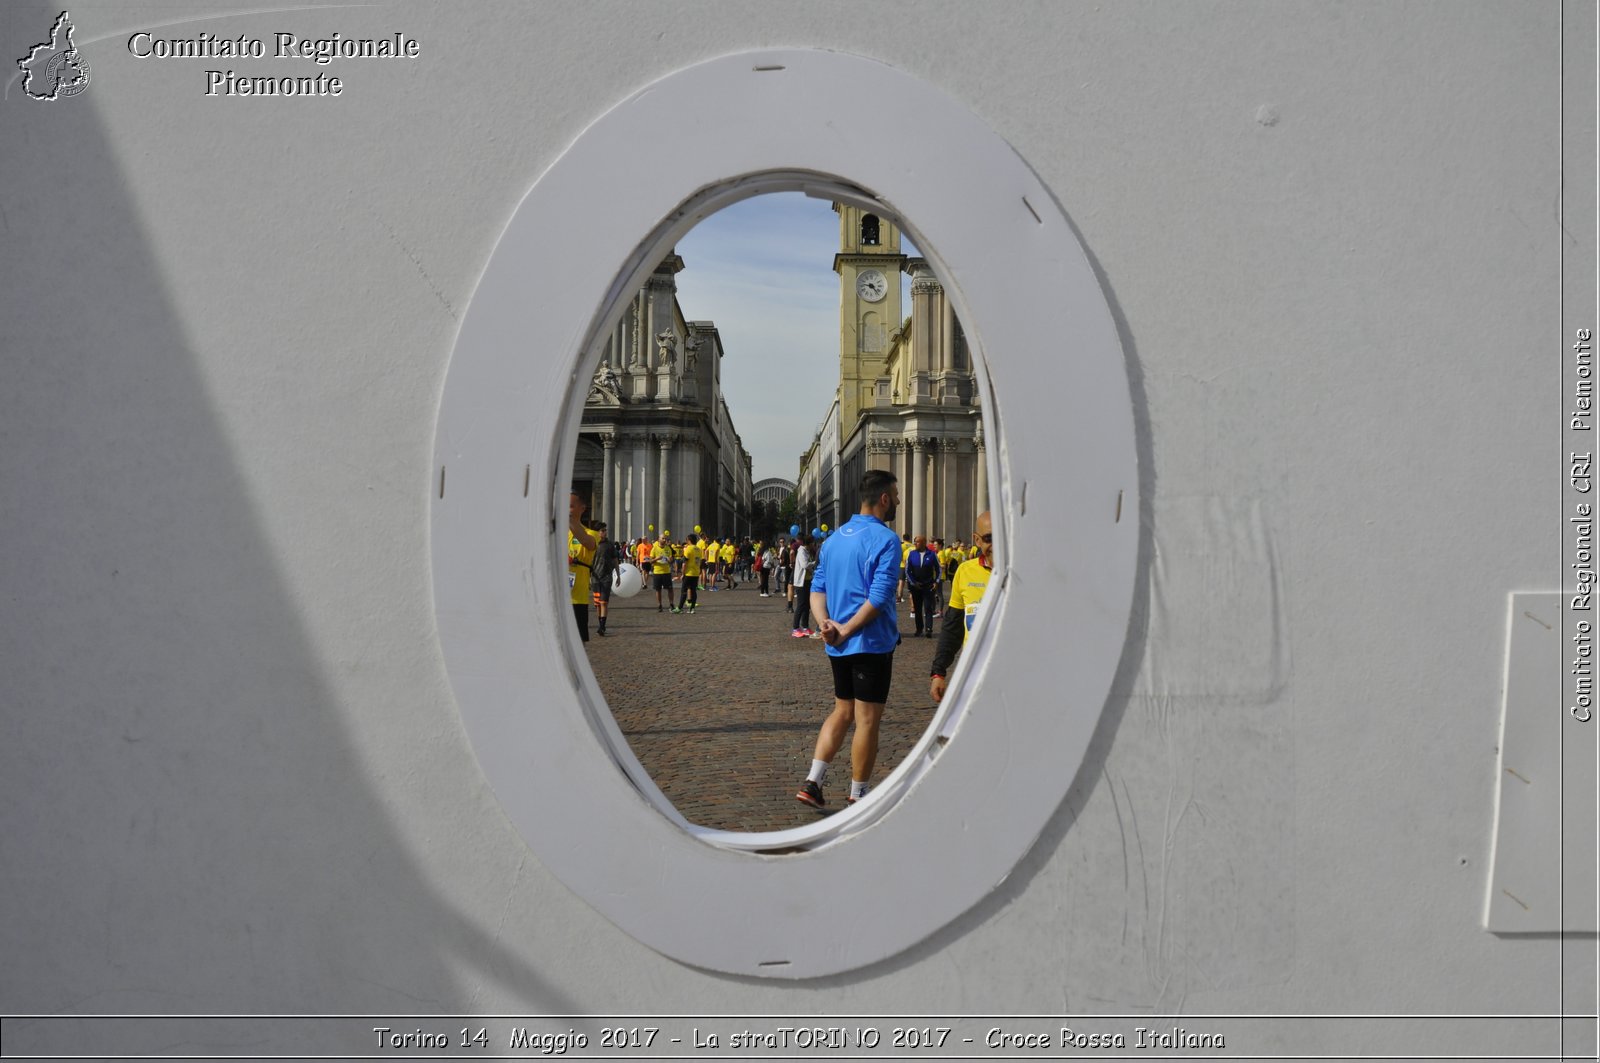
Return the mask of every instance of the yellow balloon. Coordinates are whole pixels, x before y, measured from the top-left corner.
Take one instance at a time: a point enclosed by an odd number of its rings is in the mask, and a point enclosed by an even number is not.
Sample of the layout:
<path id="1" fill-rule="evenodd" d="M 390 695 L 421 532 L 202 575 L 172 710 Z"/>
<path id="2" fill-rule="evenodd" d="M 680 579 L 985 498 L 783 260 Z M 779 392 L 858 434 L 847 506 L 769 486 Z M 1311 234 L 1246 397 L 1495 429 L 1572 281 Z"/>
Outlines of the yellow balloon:
<path id="1" fill-rule="evenodd" d="M 829 526 L 825 523 L 821 525 L 821 530 L 825 532 L 829 530 Z"/>
<path id="2" fill-rule="evenodd" d="M 648 530 L 650 531 L 654 531 L 656 527 L 652 524 L 648 524 Z"/>
<path id="3" fill-rule="evenodd" d="M 701 533 L 702 529 L 701 525 L 696 524 L 693 529 L 696 534 Z"/>

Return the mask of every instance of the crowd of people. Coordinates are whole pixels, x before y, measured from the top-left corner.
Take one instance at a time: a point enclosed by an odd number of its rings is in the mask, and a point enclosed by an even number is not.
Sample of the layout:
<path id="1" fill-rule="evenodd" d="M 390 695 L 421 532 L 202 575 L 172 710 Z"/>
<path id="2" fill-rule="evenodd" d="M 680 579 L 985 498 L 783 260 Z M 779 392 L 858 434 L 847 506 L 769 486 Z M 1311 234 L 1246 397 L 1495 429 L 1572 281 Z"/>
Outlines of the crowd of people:
<path id="1" fill-rule="evenodd" d="M 803 804 L 827 812 L 823 784 L 829 766 L 853 727 L 849 805 L 867 794 L 877 753 L 878 732 L 892 677 L 894 651 L 902 640 L 896 607 L 910 599 L 915 638 L 938 638 L 929 679 L 933 701 L 944 698 L 949 668 L 960 651 L 992 572 L 993 546 L 989 513 L 979 514 L 972 543 L 896 533 L 888 526 L 897 516 L 900 492 L 894 474 L 872 469 L 861 478 L 859 512 L 837 530 L 808 533 L 796 526 L 770 544 L 749 538 L 701 536 L 699 528 L 677 540 L 666 530 L 622 544 L 610 540 L 605 523 L 585 524 L 583 501 L 572 493 L 568 535 L 569 588 L 580 639 L 588 641 L 590 607 L 597 613 L 597 634 L 605 637 L 614 575 L 624 562 L 636 565 L 655 594 L 657 611 L 693 615 L 701 592 L 729 591 L 756 581 L 760 598 L 782 595 L 790 618 L 790 637 L 822 640 L 833 674 L 834 704 L 818 735 L 810 771 L 795 796 Z"/>

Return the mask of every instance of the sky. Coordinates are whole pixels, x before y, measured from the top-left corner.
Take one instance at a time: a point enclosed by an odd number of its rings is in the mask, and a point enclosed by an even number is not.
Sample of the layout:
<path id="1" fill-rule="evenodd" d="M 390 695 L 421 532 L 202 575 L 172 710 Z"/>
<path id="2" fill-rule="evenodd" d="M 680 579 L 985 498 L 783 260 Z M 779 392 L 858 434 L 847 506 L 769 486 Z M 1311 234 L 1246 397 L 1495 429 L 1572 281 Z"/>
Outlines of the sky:
<path id="1" fill-rule="evenodd" d="M 678 301 L 686 320 L 710 320 L 717 325 L 723 344 L 722 386 L 735 428 L 752 457 L 753 479 L 797 479 L 799 461 L 827 414 L 837 388 L 840 290 L 831 262 L 838 248 L 839 220 L 830 203 L 795 193 L 779 193 L 746 199 L 705 219 L 675 246 L 686 267 L 676 276 Z M 903 253 L 917 254 L 903 238 Z"/>

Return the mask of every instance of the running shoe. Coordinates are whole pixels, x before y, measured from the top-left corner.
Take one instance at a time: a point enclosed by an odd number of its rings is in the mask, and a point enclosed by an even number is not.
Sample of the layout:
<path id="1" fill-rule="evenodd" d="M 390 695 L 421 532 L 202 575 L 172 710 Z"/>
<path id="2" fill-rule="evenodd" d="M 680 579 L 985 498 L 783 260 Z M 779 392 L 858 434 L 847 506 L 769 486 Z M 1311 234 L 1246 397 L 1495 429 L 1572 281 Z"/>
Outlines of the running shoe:
<path id="1" fill-rule="evenodd" d="M 814 808 L 822 809 L 826 807 L 826 801 L 819 783 L 807 779 L 802 785 L 796 795 L 797 800 Z"/>
<path id="2" fill-rule="evenodd" d="M 807 637 L 811 639 L 822 639 L 823 637 L 820 631 L 811 631 Z"/>
<path id="3" fill-rule="evenodd" d="M 678 607 L 673 607 L 670 611 L 674 614 L 680 614 L 683 610 Z"/>

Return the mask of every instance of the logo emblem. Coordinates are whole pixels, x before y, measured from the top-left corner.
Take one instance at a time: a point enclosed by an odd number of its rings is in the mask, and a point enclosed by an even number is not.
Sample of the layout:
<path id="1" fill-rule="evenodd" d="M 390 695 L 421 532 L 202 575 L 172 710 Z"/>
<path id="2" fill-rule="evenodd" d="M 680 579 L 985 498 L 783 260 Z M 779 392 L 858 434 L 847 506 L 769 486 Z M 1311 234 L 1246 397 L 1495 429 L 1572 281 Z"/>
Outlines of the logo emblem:
<path id="1" fill-rule="evenodd" d="M 23 73 L 22 88 L 29 97 L 42 100 L 54 100 L 79 94 L 89 85 L 90 69 L 87 61 L 72 42 L 73 26 L 67 11 L 63 11 L 52 26 L 49 41 L 33 46 L 17 63 Z"/>

